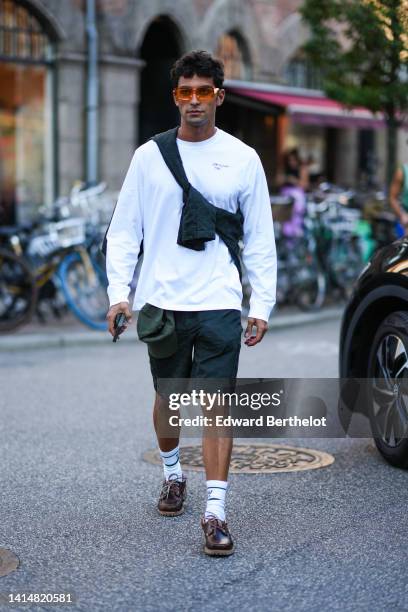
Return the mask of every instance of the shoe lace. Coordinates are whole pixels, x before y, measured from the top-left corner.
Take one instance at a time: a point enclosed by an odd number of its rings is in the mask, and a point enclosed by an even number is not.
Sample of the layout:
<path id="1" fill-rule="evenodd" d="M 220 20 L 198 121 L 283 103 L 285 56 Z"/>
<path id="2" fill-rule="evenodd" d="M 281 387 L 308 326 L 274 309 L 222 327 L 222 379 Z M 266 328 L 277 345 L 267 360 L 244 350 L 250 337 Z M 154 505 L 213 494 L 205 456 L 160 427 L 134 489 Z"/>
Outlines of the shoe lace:
<path id="1" fill-rule="evenodd" d="M 160 498 L 164 500 L 168 498 L 172 490 L 172 488 L 177 495 L 180 491 L 180 482 L 177 474 L 171 474 L 168 479 L 164 483 L 162 487 Z"/>
<path id="2" fill-rule="evenodd" d="M 208 535 L 212 535 L 215 534 L 217 527 L 224 535 L 228 535 L 229 533 L 228 527 L 226 521 L 222 521 L 215 515 L 211 514 L 204 519 L 205 524 L 206 522 Z"/>

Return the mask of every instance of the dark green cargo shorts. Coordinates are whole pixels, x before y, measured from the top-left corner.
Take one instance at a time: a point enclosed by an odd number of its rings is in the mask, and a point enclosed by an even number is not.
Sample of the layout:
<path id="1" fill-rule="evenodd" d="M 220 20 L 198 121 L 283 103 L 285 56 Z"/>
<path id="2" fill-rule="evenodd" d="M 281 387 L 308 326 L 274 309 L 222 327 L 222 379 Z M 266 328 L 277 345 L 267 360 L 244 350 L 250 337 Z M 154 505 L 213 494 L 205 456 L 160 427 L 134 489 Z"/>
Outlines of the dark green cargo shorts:
<path id="1" fill-rule="evenodd" d="M 235 380 L 237 373 L 243 328 L 241 322 L 241 312 L 234 309 L 222 309 L 218 310 L 194 311 L 174 311 L 178 347 L 177 352 L 170 357 L 164 358 L 155 358 L 149 355 L 150 365 L 155 389 L 157 392 L 157 380 L 161 378 L 193 379 L 224 379 Z"/>

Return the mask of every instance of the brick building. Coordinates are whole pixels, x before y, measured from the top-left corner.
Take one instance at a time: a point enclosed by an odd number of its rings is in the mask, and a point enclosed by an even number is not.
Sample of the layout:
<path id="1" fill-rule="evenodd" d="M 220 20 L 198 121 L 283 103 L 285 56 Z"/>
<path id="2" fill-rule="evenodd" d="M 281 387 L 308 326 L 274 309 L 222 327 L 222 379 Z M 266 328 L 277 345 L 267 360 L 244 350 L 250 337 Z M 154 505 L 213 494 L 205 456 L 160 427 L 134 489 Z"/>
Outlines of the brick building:
<path id="1" fill-rule="evenodd" d="M 99 72 L 98 133 L 97 161 L 98 177 L 106 181 L 113 190 L 120 187 L 134 149 L 152 134 L 174 125 L 178 116 L 171 97 L 169 67 L 184 51 L 202 47 L 224 58 L 228 78 L 226 104 L 220 109 L 218 125 L 234 133 L 256 148 L 262 157 L 270 183 L 274 185 L 281 152 L 288 146 L 297 145 L 305 156 L 312 155 L 316 166 L 332 180 L 353 185 L 376 156 L 381 178 L 384 132 L 380 123 L 364 113 L 345 114 L 337 105 L 331 105 L 318 93 L 319 78 L 298 51 L 308 35 L 297 12 L 300 0 L 97 0 L 97 17 Z M 58 194 L 67 194 L 74 180 L 86 178 L 87 45 L 85 0 L 0 0 L 0 224 L 33 216 L 40 203 L 49 202 Z"/>

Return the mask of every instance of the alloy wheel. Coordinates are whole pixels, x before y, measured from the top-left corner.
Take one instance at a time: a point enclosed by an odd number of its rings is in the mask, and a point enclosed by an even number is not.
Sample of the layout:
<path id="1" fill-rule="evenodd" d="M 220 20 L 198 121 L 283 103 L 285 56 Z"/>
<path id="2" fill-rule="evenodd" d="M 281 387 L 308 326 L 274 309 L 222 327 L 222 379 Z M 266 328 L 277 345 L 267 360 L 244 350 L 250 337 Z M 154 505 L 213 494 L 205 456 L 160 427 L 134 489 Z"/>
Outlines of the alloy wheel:
<path id="1" fill-rule="evenodd" d="M 377 433 L 381 440 L 390 447 L 397 447 L 408 434 L 408 358 L 407 351 L 403 342 L 397 335 L 391 333 L 384 336 L 380 342 L 376 352 L 372 384 L 372 415 Z"/>

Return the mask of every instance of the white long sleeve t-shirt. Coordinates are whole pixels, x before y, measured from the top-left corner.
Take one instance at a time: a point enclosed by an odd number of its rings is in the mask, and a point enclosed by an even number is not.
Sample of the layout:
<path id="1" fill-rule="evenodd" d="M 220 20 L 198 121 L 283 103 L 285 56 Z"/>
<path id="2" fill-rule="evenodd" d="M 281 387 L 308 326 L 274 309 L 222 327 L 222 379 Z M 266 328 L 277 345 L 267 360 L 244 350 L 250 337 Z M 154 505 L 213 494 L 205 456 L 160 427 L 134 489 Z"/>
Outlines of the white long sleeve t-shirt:
<path id="1" fill-rule="evenodd" d="M 110 305 L 127 301 L 142 239 L 144 254 L 132 309 L 139 310 L 147 302 L 155 306 L 169 310 L 192 311 L 220 309 L 241 309 L 242 290 L 237 269 L 224 242 L 216 235 L 215 240 L 206 242 L 204 251 L 195 251 L 177 244 L 182 205 L 182 190 L 168 169 L 155 142 L 149 140 L 135 151 L 122 187 L 107 235 L 107 252 L 106 265 L 109 284 L 108 291 Z M 240 208 L 244 216 L 243 259 L 252 289 L 249 316 L 267 321 L 276 299 L 276 252 L 270 200 L 264 171 L 258 155 L 255 150 L 218 127 L 213 136 L 203 141 L 193 142 L 176 139 L 186 174 L 191 184 L 216 206 L 235 213 Z"/>

